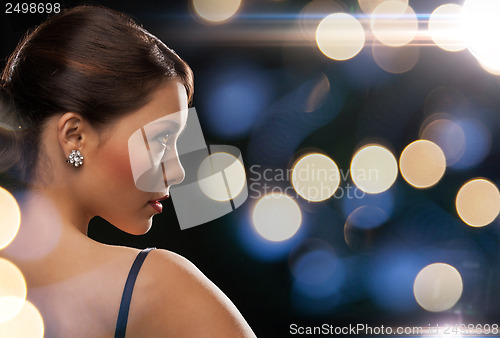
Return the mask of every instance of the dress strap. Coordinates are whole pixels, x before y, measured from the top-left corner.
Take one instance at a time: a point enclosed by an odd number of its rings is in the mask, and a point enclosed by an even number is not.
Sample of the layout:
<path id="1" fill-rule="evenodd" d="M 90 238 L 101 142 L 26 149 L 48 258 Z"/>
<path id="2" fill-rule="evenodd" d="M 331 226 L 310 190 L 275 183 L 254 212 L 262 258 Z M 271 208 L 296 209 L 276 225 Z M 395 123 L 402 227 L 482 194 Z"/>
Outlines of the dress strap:
<path id="1" fill-rule="evenodd" d="M 131 300 L 133 290 L 137 276 L 142 265 L 146 257 L 150 251 L 157 248 L 151 247 L 153 248 L 147 248 L 139 252 L 139 253 L 135 259 L 128 275 L 123 292 L 120 306 L 118 316 L 117 323 L 115 331 L 115 338 L 124 338 L 127 324 L 129 311 Z"/>

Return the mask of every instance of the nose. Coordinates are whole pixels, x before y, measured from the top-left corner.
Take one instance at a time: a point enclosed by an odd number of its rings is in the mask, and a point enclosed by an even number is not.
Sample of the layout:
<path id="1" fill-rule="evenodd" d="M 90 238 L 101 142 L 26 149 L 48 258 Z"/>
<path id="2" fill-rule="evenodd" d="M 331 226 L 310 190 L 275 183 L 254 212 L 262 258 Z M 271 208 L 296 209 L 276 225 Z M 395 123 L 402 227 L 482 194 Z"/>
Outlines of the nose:
<path id="1" fill-rule="evenodd" d="M 179 157 L 177 153 L 171 158 L 167 161 L 161 163 L 163 172 L 163 177 L 165 182 L 165 186 L 170 188 L 170 186 L 181 183 L 185 177 L 185 171 L 182 165 Z"/>
<path id="2" fill-rule="evenodd" d="M 174 177 L 168 181 L 169 185 L 172 185 L 179 184 L 184 180 L 185 176 L 185 171 L 181 163 L 179 158 L 177 157 L 172 175 Z"/>

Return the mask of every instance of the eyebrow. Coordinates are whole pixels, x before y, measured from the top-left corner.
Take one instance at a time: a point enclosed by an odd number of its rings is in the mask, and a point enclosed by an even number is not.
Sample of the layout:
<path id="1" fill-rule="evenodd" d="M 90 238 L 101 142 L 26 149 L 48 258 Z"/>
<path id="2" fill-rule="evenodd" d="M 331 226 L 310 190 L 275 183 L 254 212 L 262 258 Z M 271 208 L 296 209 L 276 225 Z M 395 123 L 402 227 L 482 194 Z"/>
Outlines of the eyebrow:
<path id="1" fill-rule="evenodd" d="M 175 133 L 179 132 L 180 127 L 180 123 L 176 121 L 172 120 L 164 120 L 162 121 L 156 122 L 152 122 L 149 127 L 150 129 L 153 133 L 157 133 L 162 131 L 168 127 L 168 130 L 169 128 L 171 133 L 175 128 Z"/>
<path id="2" fill-rule="evenodd" d="M 181 134 L 185 129 L 187 125 L 187 116 L 184 125 L 181 130 L 180 127 L 181 123 L 173 119 L 169 119 L 165 117 L 171 114 L 167 114 L 167 115 L 160 118 L 149 123 L 148 122 L 150 132 L 156 134 L 163 131 L 166 127 L 161 126 L 163 125 L 167 125 L 170 129 L 175 129 L 175 131 L 171 130 L 168 131 L 171 132 Z"/>

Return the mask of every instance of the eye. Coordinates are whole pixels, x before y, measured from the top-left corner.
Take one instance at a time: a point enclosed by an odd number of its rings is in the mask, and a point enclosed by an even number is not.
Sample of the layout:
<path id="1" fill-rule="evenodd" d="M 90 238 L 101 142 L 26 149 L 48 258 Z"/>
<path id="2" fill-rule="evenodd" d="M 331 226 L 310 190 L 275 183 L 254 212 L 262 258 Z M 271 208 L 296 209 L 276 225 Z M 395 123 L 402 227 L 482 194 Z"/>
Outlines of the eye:
<path id="1" fill-rule="evenodd" d="M 162 144 L 166 145 L 168 143 L 169 135 L 163 135 L 161 138 L 161 140 Z"/>
<path id="2" fill-rule="evenodd" d="M 165 135 L 160 135 L 158 138 L 159 143 L 160 141 L 161 146 L 166 147 L 168 150 L 169 146 L 169 135 L 167 134 L 163 134 Z"/>

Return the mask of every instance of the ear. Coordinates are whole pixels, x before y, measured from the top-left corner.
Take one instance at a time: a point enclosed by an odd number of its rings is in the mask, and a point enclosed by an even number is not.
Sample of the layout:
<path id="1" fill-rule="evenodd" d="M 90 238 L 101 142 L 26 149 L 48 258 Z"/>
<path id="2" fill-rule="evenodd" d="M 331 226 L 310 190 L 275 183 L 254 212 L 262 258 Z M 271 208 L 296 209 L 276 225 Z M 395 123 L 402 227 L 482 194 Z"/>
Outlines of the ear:
<path id="1" fill-rule="evenodd" d="M 87 123 L 80 114 L 69 112 L 62 115 L 59 119 L 57 124 L 57 128 L 58 142 L 66 157 L 72 150 L 82 150 L 85 146 L 86 141 Z"/>

